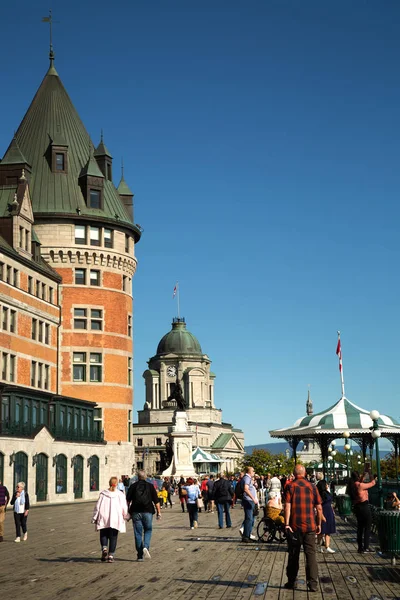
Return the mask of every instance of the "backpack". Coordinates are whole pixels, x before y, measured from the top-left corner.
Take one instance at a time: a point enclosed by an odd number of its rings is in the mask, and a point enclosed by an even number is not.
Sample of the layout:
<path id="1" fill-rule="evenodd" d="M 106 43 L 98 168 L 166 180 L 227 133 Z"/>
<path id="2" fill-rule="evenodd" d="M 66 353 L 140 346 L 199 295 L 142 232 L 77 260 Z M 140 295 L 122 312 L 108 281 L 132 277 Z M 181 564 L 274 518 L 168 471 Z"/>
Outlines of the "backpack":
<path id="1" fill-rule="evenodd" d="M 238 482 L 235 489 L 235 494 L 237 499 L 242 500 L 243 498 L 245 481 L 244 483 L 244 477 L 242 477 Z"/>
<path id="2" fill-rule="evenodd" d="M 134 491 L 134 496 L 132 502 L 130 506 L 130 511 L 135 512 L 141 512 L 137 509 L 140 509 L 152 503 L 152 497 L 148 482 L 142 480 L 137 482 L 136 487 Z"/>

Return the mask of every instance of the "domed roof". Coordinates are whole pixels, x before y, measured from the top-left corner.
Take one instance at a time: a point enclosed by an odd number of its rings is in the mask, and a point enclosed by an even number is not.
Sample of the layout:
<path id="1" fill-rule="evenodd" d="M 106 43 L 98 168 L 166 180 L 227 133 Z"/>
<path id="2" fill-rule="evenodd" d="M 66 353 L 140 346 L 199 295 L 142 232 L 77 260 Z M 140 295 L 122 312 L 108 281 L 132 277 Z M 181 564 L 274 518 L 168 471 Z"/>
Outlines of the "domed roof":
<path id="1" fill-rule="evenodd" d="M 186 324 L 183 318 L 178 318 L 173 320 L 172 325 L 172 330 L 165 335 L 162 338 L 158 345 L 157 351 L 157 355 L 167 354 L 194 355 L 192 354 L 202 355 L 201 347 L 196 337 L 186 329 Z"/>

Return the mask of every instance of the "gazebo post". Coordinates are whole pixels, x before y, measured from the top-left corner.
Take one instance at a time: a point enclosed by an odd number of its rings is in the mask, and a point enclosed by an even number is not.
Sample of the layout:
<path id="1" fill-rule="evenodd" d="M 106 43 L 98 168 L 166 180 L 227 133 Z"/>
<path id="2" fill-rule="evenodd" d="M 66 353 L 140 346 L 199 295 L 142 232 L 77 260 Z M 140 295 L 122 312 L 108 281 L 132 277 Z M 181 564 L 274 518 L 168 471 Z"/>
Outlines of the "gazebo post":
<path id="1" fill-rule="evenodd" d="M 397 435 L 394 439 L 395 457 L 395 463 L 396 481 L 396 486 L 398 486 L 399 481 L 398 462 L 398 439 Z"/>

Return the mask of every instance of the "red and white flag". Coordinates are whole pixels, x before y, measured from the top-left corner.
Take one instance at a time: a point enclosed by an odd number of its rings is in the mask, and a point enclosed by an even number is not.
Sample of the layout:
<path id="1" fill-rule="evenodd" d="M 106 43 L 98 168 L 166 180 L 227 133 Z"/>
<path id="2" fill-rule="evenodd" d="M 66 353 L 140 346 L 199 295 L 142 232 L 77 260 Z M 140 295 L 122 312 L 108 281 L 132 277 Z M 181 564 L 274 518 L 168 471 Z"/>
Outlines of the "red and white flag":
<path id="1" fill-rule="evenodd" d="M 336 352 L 339 358 L 339 371 L 342 372 L 342 357 L 341 344 L 340 337 L 338 340 Z"/>
<path id="2" fill-rule="evenodd" d="M 175 285 L 173 292 L 173 297 L 174 299 L 177 293 L 177 285 Z"/>

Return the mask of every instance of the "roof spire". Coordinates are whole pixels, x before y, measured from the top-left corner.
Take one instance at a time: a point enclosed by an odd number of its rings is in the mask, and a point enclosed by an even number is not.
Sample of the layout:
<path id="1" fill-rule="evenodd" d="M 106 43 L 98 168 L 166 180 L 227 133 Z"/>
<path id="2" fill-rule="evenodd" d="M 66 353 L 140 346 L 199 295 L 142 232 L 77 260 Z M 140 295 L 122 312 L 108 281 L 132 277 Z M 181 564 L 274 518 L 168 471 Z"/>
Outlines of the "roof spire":
<path id="1" fill-rule="evenodd" d="M 50 65 L 48 74 L 57 74 L 57 73 L 54 67 L 54 63 L 55 55 L 53 47 L 52 38 L 52 28 L 53 22 L 52 11 L 53 10 L 49 9 L 49 16 L 45 17 L 42 18 L 42 22 L 50 23 L 49 24 L 49 33 L 50 37 L 49 52 Z"/>
<path id="2" fill-rule="evenodd" d="M 306 405 L 306 414 L 309 416 L 313 414 L 313 405 L 310 394 L 310 386 L 309 384 L 308 395 Z"/>
<path id="3" fill-rule="evenodd" d="M 123 158 L 121 158 L 121 180 L 124 180 L 124 165 Z"/>

